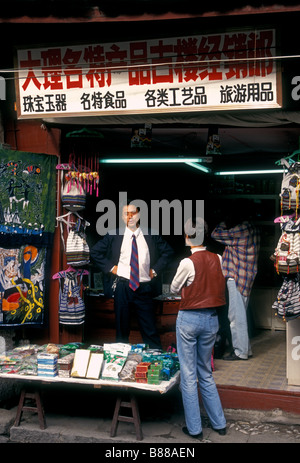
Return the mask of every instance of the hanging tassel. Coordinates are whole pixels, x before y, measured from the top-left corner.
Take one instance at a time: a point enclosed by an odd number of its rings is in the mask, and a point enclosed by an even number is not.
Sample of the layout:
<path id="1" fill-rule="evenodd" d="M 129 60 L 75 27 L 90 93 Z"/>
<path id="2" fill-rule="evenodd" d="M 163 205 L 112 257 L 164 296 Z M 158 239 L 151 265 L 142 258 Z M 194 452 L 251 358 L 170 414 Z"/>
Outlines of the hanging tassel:
<path id="1" fill-rule="evenodd" d="M 94 169 L 93 161 L 93 157 L 91 157 L 91 195 L 93 192 L 93 177 L 94 179 L 93 175 Z"/>
<path id="2" fill-rule="evenodd" d="M 84 180 L 83 183 L 83 188 L 85 192 L 86 189 L 86 174 L 84 171 L 82 174 Z"/>
<path id="3" fill-rule="evenodd" d="M 89 176 L 90 166 L 89 168 L 90 163 L 90 159 L 88 159 L 87 174 L 87 193 L 89 193 Z"/>
<path id="4" fill-rule="evenodd" d="M 93 170 L 92 168 L 93 176 L 93 190 L 96 191 L 96 185 L 95 181 L 96 177 L 96 173 L 95 170 L 96 172 L 95 156 L 94 154 L 93 161 Z"/>
<path id="5" fill-rule="evenodd" d="M 85 175 L 84 178 L 84 187 L 85 191 L 87 191 L 86 178 L 87 167 L 86 162 L 86 155 L 85 153 L 84 166 Z"/>
<path id="6" fill-rule="evenodd" d="M 71 186 L 71 176 L 68 176 L 67 174 L 66 179 L 66 180 L 68 183 L 67 193 L 69 193 Z"/>

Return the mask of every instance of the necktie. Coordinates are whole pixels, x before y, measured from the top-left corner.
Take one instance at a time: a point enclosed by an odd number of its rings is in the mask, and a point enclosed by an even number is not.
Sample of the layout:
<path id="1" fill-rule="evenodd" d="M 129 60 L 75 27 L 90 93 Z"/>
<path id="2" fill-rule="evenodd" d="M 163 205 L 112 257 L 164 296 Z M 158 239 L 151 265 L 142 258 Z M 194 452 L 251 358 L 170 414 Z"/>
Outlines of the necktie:
<path id="1" fill-rule="evenodd" d="M 135 235 L 133 235 L 132 238 L 132 249 L 130 263 L 131 270 L 130 273 L 129 287 L 134 291 L 139 287 L 139 272 L 138 253 L 136 239 Z"/>

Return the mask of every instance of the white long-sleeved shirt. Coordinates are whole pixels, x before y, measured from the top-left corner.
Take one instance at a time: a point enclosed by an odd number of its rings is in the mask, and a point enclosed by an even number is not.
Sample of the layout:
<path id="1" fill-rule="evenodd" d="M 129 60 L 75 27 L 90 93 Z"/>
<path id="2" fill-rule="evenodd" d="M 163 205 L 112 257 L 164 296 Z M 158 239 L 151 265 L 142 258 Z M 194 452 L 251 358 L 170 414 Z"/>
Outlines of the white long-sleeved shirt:
<path id="1" fill-rule="evenodd" d="M 151 280 L 149 273 L 150 271 L 150 255 L 148 247 L 142 231 L 139 227 L 133 232 L 126 226 L 122 243 L 119 260 L 118 264 L 117 275 L 127 279 L 131 278 L 130 277 L 130 263 L 132 244 L 132 239 L 133 233 L 136 237 L 137 246 L 138 250 L 139 270 L 139 282 L 146 282 Z"/>

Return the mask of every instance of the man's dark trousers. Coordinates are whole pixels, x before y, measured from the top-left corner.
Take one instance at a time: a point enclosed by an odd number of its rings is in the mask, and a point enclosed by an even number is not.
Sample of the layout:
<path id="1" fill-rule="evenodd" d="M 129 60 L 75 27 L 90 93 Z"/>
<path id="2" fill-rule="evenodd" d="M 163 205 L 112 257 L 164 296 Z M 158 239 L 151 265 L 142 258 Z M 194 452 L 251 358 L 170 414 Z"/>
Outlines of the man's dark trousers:
<path id="1" fill-rule="evenodd" d="M 161 349 L 161 342 L 155 326 L 155 316 L 152 290 L 150 282 L 140 283 L 139 288 L 135 291 L 129 288 L 129 281 L 123 278 L 119 278 L 115 289 L 114 298 L 114 305 L 116 321 L 116 338 L 117 342 L 123 342 L 128 343 L 130 331 L 130 318 L 131 306 L 134 305 L 135 307 L 141 333 L 144 343 L 149 345 L 150 348 L 157 348 Z"/>

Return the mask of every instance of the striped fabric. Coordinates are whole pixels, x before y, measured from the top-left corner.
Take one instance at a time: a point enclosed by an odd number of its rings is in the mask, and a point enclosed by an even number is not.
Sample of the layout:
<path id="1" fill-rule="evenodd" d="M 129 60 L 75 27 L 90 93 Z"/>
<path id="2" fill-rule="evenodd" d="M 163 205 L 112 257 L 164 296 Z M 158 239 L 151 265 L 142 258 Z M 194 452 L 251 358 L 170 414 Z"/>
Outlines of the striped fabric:
<path id="1" fill-rule="evenodd" d="M 63 189 L 61 197 L 63 207 L 71 211 L 77 211 L 85 209 L 86 201 L 86 194 L 84 190 L 81 185 L 77 185 L 77 182 L 73 180 L 66 182 L 66 183 Z"/>
<path id="2" fill-rule="evenodd" d="M 88 264 L 90 259 L 90 252 L 89 247 L 86 240 L 85 234 L 79 232 L 75 230 L 71 230 L 69 233 L 66 244 L 66 252 L 67 264 L 73 266 L 80 266 Z"/>
<path id="3" fill-rule="evenodd" d="M 278 293 L 277 298 L 272 307 L 275 311 L 276 315 L 286 321 L 296 318 L 300 316 L 300 295 L 299 274 L 289 277 L 288 276 L 284 277 L 283 283 Z"/>
<path id="4" fill-rule="evenodd" d="M 67 209 L 73 211 L 77 211 L 81 210 L 85 208 L 86 201 L 85 196 L 79 195 L 74 195 L 73 196 L 69 195 L 63 195 L 61 199 L 62 199 L 63 206 Z"/>
<path id="5" fill-rule="evenodd" d="M 69 325 L 79 325 L 84 323 L 85 319 L 85 305 L 80 295 L 80 286 L 77 280 L 77 272 L 68 272 L 65 276 L 62 290 L 60 287 L 59 304 L 59 323 Z M 81 274 L 80 283 L 82 276 Z"/>
<path id="6" fill-rule="evenodd" d="M 271 257 L 271 260 L 275 262 L 275 266 L 277 273 L 284 273 L 288 274 L 293 273 L 298 273 L 300 266 L 300 219 L 287 216 L 282 216 L 280 219 L 281 224 L 282 234 L 279 240 L 276 248 L 274 253 Z"/>

